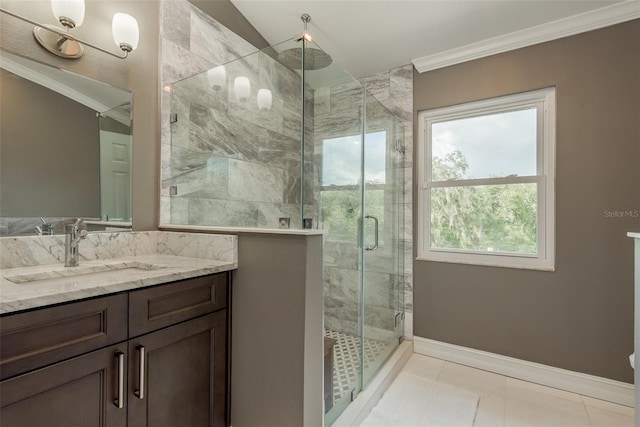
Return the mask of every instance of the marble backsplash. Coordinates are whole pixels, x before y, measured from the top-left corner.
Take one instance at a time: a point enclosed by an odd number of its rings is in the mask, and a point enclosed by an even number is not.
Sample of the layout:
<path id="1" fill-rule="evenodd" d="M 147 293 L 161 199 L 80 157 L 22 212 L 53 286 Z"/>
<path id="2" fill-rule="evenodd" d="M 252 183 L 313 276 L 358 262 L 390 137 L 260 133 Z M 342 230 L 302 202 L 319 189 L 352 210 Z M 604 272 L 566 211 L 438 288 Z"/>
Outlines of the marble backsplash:
<path id="1" fill-rule="evenodd" d="M 123 257 L 158 254 L 217 260 L 237 263 L 237 236 L 157 231 L 139 232 L 89 233 L 86 239 L 79 241 L 79 261 L 104 260 Z M 4 269 L 64 263 L 65 252 L 64 247 L 65 235 L 55 235 L 53 236 L 36 236 L 4 237 L 0 238 L 0 268 Z"/>

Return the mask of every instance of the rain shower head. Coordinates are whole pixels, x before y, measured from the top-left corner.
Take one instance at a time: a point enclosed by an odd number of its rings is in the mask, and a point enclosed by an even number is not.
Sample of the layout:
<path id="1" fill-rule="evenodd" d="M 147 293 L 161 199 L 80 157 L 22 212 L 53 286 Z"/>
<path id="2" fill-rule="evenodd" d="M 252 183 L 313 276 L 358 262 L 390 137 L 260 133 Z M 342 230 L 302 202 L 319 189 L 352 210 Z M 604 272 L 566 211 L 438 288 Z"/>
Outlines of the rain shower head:
<path id="1" fill-rule="evenodd" d="M 317 70 L 329 66 L 332 62 L 332 57 L 320 49 L 308 47 L 304 45 L 304 70 Z M 284 50 L 278 54 L 278 61 L 284 65 L 292 69 L 298 70 L 302 69 L 303 51 L 303 47 L 297 47 Z M 307 31 L 307 23 L 311 21 L 311 17 L 307 14 L 303 14 L 301 17 L 304 27 L 301 37 L 295 41 L 304 44 L 309 43 L 312 39 Z"/>
<path id="2" fill-rule="evenodd" d="M 332 63 L 332 58 L 321 49 L 305 47 L 304 54 L 304 66 L 305 70 L 316 70 L 324 68 L 328 66 Z M 299 70 L 302 68 L 302 59 L 303 51 L 302 46 L 298 48 L 294 48 L 288 49 L 278 54 L 278 61 L 289 68 Z"/>

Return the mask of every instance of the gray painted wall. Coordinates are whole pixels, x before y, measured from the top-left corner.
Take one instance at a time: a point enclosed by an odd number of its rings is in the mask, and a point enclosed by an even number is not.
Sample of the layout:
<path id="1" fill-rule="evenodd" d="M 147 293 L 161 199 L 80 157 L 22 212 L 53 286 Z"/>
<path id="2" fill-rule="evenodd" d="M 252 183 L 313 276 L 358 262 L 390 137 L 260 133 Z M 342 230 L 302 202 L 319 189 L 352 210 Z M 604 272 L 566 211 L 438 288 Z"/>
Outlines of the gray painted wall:
<path id="1" fill-rule="evenodd" d="M 322 349 L 323 343 L 322 302 L 322 236 L 269 235 L 268 234 L 239 234 L 239 269 L 233 273 L 232 372 L 232 405 L 231 422 L 234 427 L 275 426 L 321 426 L 323 402 L 322 389 Z"/>
<path id="2" fill-rule="evenodd" d="M 0 133 L 0 217 L 11 217 L 69 216 L 100 217 L 99 178 L 99 121 L 93 110 L 62 95 L 0 68 L 0 111 L 2 111 Z"/>
<path id="3" fill-rule="evenodd" d="M 418 336 L 626 382 L 634 381 L 627 357 L 633 350 L 633 243 L 625 232 L 640 229 L 640 218 L 614 217 L 606 212 L 640 210 L 640 101 L 640 19 L 614 26 L 414 76 L 414 112 L 485 98 L 552 86 L 557 87 L 556 272 L 548 272 L 418 261 L 414 261 L 414 334 Z"/>

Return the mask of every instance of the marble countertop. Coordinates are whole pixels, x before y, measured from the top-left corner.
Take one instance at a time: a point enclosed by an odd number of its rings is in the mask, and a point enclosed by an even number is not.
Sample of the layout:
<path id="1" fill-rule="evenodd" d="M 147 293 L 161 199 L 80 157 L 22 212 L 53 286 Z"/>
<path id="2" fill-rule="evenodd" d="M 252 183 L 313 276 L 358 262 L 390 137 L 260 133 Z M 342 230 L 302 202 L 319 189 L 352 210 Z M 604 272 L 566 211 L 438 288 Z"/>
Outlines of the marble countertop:
<path id="1" fill-rule="evenodd" d="M 131 256 L 101 260 L 81 261 L 80 266 L 70 268 L 82 268 L 83 275 L 64 276 L 70 272 L 63 264 L 53 265 L 42 265 L 4 269 L 0 270 L 0 314 L 4 314 L 87 298 L 136 289 L 169 282 L 236 269 L 239 265 L 234 261 L 215 260 L 163 254 L 146 254 L 148 255 Z M 38 280 L 21 283 L 14 283 L 16 276 L 27 275 L 38 276 Z M 104 270 L 112 270 L 117 274 L 110 274 Z M 141 265 L 149 268 L 135 268 Z"/>

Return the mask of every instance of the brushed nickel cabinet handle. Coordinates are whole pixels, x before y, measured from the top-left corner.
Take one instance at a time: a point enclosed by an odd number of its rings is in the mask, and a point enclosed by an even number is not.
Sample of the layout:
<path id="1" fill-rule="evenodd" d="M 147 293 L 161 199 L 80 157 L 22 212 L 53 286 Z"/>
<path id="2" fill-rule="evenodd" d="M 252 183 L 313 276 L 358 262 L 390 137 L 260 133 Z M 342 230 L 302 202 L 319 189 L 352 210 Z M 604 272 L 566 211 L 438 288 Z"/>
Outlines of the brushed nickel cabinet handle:
<path id="1" fill-rule="evenodd" d="M 139 368 L 138 389 L 134 393 L 140 400 L 144 399 L 144 394 L 145 372 L 145 346 L 139 345 L 135 348 L 138 350 L 139 360 Z"/>
<path id="2" fill-rule="evenodd" d="M 117 395 L 114 401 L 115 406 L 121 409 L 124 407 L 124 380 L 125 356 L 123 352 L 116 352 L 115 356 L 117 360 L 118 368 L 118 374 Z"/>

